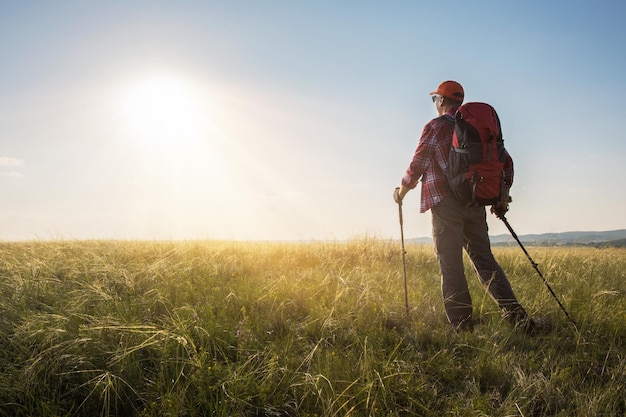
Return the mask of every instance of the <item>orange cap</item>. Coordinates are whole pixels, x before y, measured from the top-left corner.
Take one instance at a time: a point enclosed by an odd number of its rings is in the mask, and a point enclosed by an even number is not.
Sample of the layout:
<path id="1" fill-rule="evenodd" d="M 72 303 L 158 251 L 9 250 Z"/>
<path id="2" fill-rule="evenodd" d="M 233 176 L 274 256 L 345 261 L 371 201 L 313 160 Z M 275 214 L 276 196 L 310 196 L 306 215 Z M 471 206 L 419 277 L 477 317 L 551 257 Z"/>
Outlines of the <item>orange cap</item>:
<path id="1" fill-rule="evenodd" d="M 462 86 L 458 82 L 449 80 L 443 82 L 438 86 L 437 90 L 430 93 L 430 95 L 436 94 L 445 97 L 462 102 L 464 98 L 464 91 Z"/>

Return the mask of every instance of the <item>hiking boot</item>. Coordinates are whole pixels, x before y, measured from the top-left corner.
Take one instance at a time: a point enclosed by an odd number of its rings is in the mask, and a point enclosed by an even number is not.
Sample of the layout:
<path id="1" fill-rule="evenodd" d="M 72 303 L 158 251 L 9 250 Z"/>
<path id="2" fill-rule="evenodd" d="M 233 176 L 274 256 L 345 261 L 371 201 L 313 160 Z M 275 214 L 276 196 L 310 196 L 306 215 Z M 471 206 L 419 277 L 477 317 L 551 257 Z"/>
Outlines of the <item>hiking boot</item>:
<path id="1" fill-rule="evenodd" d="M 466 332 L 473 332 L 476 323 L 473 319 L 469 318 L 468 319 L 460 321 L 461 322 L 455 322 L 451 323 L 454 329 L 457 333 Z"/>
<path id="2" fill-rule="evenodd" d="M 550 318 L 548 317 L 540 317 L 542 318 L 537 318 L 531 319 L 533 322 L 533 334 L 544 334 L 549 333 L 552 329 L 552 322 Z"/>
<path id="3" fill-rule="evenodd" d="M 537 319 L 528 317 L 527 319 L 519 322 L 514 325 L 515 328 L 520 330 L 527 335 L 532 336 L 549 333 L 552 329 L 552 325 L 551 321 L 548 317 L 536 318 Z"/>
<path id="4" fill-rule="evenodd" d="M 520 305 L 505 314 L 505 318 L 509 321 L 514 328 L 520 330 L 524 333 L 528 335 L 536 334 L 538 327 L 537 322 L 527 314 L 527 313 Z"/>
<path id="5" fill-rule="evenodd" d="M 520 306 L 519 306 L 511 310 L 505 312 L 504 318 L 509 321 L 512 326 L 516 327 L 525 323 L 529 321 L 529 317 L 525 310 Z"/>

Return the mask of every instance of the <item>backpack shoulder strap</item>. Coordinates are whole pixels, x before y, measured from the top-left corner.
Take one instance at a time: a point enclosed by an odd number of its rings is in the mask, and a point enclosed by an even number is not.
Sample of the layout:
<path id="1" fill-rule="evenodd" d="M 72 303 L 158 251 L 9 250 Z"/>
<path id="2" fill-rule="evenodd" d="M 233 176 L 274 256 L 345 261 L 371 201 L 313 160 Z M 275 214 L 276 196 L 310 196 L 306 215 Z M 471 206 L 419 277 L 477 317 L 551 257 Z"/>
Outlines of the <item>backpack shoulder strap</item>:
<path id="1" fill-rule="evenodd" d="M 455 116 L 453 115 L 447 114 L 443 114 L 445 115 L 440 116 L 441 119 L 451 123 L 454 123 L 455 121 Z"/>
<path id="2" fill-rule="evenodd" d="M 455 119 L 455 115 L 445 114 L 435 119 L 440 120 L 450 125 L 454 125 L 456 123 Z M 445 173 L 447 171 L 448 165 L 448 161 L 446 160 L 442 160 L 438 162 L 437 166 L 438 165 L 441 171 Z"/>

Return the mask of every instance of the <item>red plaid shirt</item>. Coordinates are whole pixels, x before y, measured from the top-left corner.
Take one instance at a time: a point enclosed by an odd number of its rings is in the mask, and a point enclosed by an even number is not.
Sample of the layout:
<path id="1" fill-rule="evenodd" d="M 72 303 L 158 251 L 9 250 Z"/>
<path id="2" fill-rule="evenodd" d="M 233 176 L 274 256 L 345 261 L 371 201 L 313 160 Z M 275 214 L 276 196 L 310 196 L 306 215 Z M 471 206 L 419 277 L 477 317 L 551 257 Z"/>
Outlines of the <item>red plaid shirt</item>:
<path id="1" fill-rule="evenodd" d="M 420 212 L 424 213 L 451 194 L 446 177 L 447 162 L 452 141 L 454 126 L 454 114 L 458 108 L 454 108 L 444 115 L 436 118 L 427 123 L 424 128 L 416 150 L 408 169 L 402 179 L 402 184 L 411 189 L 415 188 L 419 180 L 422 180 Z M 507 152 L 507 160 L 505 164 L 505 183 L 510 187 L 513 181 L 513 161 Z"/>

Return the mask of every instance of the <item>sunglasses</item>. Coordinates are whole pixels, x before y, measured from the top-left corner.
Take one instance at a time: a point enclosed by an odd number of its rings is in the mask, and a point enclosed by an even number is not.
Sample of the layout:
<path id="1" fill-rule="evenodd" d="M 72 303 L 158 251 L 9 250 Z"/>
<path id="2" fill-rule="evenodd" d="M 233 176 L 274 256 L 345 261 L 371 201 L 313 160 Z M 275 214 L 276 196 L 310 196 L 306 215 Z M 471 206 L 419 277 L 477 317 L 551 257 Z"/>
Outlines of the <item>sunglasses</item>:
<path id="1" fill-rule="evenodd" d="M 436 101 L 440 96 L 436 94 L 434 95 L 432 95 L 431 98 L 432 98 L 432 102 L 435 103 Z"/>

